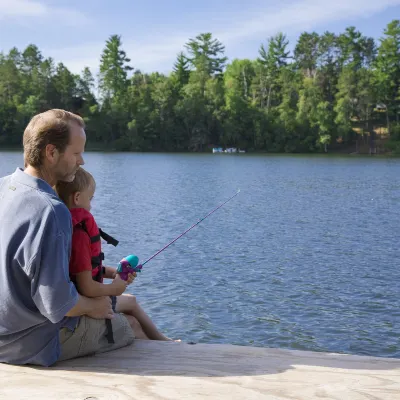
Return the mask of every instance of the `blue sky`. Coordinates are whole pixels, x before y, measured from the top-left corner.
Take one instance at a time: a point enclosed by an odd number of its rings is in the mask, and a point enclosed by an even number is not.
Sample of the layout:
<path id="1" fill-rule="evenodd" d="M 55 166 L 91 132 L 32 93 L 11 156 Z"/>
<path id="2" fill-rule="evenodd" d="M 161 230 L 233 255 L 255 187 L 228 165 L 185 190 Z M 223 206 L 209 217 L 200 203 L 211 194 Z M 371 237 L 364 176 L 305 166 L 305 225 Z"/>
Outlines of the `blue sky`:
<path id="1" fill-rule="evenodd" d="M 365 35 L 379 38 L 388 22 L 400 16 L 400 0 L 285 0 L 280 2 L 269 0 L 206 0 L 193 2 L 181 0 L 150 0 L 144 1 L 124 0 L 0 0 L 0 50 L 6 52 L 14 46 L 21 50 L 31 43 L 37 44 L 45 57 L 52 56 L 56 62 L 61 61 L 77 74 L 87 65 L 96 73 L 101 52 L 108 37 L 113 34 L 121 34 L 124 48 L 131 60 L 132 66 L 145 72 L 157 71 L 168 73 L 171 69 L 177 53 L 182 50 L 188 39 L 202 32 L 210 32 L 226 46 L 225 54 L 231 60 L 235 58 L 256 58 L 260 44 L 265 43 L 268 37 L 280 31 L 286 33 L 292 47 L 301 31 L 315 31 L 320 33 L 327 30 L 338 33 L 352 24 Z"/>

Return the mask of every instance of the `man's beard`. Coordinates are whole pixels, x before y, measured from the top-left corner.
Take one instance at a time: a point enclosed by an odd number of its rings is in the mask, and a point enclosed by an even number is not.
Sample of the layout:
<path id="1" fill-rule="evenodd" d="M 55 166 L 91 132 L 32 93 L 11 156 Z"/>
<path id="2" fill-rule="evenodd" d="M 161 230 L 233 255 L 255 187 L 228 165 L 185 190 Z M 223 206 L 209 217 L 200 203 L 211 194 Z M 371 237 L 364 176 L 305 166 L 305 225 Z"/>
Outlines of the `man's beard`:
<path id="1" fill-rule="evenodd" d="M 76 168 L 70 173 L 66 174 L 65 173 L 63 174 L 62 175 L 61 172 L 57 178 L 58 181 L 64 182 L 68 182 L 68 183 L 72 182 L 75 178 L 76 173 L 79 168 L 80 167 Z"/>

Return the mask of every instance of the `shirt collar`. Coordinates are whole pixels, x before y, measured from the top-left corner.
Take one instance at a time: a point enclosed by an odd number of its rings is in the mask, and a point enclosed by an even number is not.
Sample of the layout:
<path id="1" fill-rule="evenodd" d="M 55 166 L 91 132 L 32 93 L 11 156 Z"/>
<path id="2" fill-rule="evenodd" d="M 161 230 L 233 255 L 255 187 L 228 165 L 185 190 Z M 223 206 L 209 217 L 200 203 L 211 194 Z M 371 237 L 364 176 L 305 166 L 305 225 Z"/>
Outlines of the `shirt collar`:
<path id="1" fill-rule="evenodd" d="M 35 189 L 40 190 L 53 195 L 56 195 L 56 193 L 50 185 L 44 180 L 30 175 L 26 173 L 25 173 L 23 169 L 19 167 L 18 166 L 12 176 L 12 179 L 16 182 L 26 185 Z"/>

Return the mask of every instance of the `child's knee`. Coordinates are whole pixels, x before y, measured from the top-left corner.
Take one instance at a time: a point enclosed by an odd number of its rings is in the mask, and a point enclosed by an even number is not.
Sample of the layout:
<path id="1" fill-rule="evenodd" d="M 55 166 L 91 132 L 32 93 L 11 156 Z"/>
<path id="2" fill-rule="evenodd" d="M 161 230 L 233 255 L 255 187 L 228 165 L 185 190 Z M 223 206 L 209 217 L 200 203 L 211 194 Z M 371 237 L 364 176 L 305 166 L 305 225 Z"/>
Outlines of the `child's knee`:
<path id="1" fill-rule="evenodd" d="M 126 294 L 127 298 L 128 296 L 129 303 L 132 307 L 136 307 L 137 303 L 136 296 L 130 294 Z"/>

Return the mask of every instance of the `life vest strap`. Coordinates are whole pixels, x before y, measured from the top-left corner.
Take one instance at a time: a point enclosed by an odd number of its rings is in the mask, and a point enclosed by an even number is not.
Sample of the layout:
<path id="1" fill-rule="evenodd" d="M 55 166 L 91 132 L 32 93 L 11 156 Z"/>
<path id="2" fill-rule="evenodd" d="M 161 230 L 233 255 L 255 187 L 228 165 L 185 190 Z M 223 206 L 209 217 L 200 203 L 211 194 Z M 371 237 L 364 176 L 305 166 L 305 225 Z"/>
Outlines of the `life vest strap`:
<path id="1" fill-rule="evenodd" d="M 104 260 L 104 254 L 102 251 L 99 256 L 93 256 L 91 259 L 92 264 L 93 268 L 95 268 L 101 265 L 103 260 Z"/>
<path id="2" fill-rule="evenodd" d="M 91 243 L 96 243 L 94 242 L 100 241 L 100 234 L 95 236 L 90 237 Z"/>
<path id="3" fill-rule="evenodd" d="M 119 241 L 114 238 L 106 233 L 101 229 L 99 227 L 100 236 L 109 244 L 113 245 L 115 248 L 119 243 Z"/>
<path id="4" fill-rule="evenodd" d="M 119 241 L 110 235 L 106 233 L 100 228 L 99 229 L 99 234 L 94 236 L 90 236 L 88 230 L 86 226 L 85 221 L 83 221 L 76 226 L 80 226 L 90 237 L 91 244 L 96 242 L 101 240 L 99 239 L 102 238 L 107 242 L 107 244 L 112 244 L 115 248 L 119 243 Z"/>

